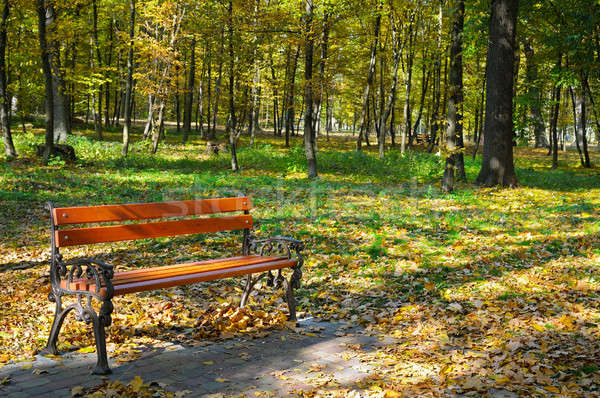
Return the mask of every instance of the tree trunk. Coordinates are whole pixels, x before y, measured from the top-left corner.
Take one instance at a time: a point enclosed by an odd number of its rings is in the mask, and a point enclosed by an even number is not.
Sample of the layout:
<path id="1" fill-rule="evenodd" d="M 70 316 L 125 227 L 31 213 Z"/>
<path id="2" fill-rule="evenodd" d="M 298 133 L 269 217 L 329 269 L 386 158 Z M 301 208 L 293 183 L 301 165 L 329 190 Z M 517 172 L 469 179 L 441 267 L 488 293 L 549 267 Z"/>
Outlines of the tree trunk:
<path id="1" fill-rule="evenodd" d="M 388 118 L 393 114 L 395 103 L 398 78 L 398 73 L 402 52 L 399 40 L 400 27 L 396 23 L 393 10 L 390 10 L 389 16 L 391 28 L 393 53 L 393 63 L 392 84 L 389 91 L 387 103 L 387 107 L 381 115 L 379 145 L 379 157 L 381 160 L 384 156 L 385 140 L 385 128 Z M 392 146 L 394 143 L 394 123 L 393 116 L 390 125 L 390 134 L 392 138 Z"/>
<path id="2" fill-rule="evenodd" d="M 148 96 L 148 108 L 147 121 L 145 126 L 144 133 L 143 135 L 144 139 L 150 138 L 152 133 L 154 129 L 154 97 L 151 93 Z"/>
<path id="3" fill-rule="evenodd" d="M 318 79 L 319 89 L 319 95 L 316 97 L 315 102 L 313 118 L 313 132 L 314 130 L 313 138 L 314 142 L 313 144 L 316 149 L 317 145 L 317 137 L 320 133 L 321 129 L 321 122 L 322 116 L 323 100 L 327 95 L 327 88 L 325 72 L 326 70 L 326 63 L 328 55 L 329 33 L 330 28 L 329 17 L 329 13 L 325 11 L 323 18 L 323 30 L 321 42 L 321 52 L 318 64 L 319 66 L 319 75 Z"/>
<path id="4" fill-rule="evenodd" d="M 295 111 L 295 83 L 296 73 L 300 51 L 300 46 L 298 46 L 294 58 L 291 69 L 290 76 L 290 83 L 288 92 L 286 124 L 285 131 L 285 146 L 289 148 L 289 140 L 290 134 L 294 135 Z"/>
<path id="5" fill-rule="evenodd" d="M 431 131 L 429 139 L 428 152 L 432 152 L 434 148 L 441 122 L 439 113 L 441 101 L 441 62 L 443 51 L 443 46 L 442 42 L 443 38 L 443 12 L 444 0 L 439 0 L 438 9 L 438 24 L 437 47 L 437 55 L 435 63 L 435 77 L 433 93 L 434 91 L 434 99 Z"/>
<path id="6" fill-rule="evenodd" d="M 407 33 L 409 44 L 407 58 L 407 69 L 405 82 L 406 88 L 405 94 L 404 117 L 405 124 L 403 130 L 401 140 L 401 153 L 404 154 L 406 149 L 407 139 L 411 131 L 412 122 L 411 99 L 410 100 L 412 84 L 412 73 L 414 57 L 414 40 L 413 36 L 414 24 L 414 14 L 412 14 Z"/>
<path id="7" fill-rule="evenodd" d="M 557 84 L 555 88 L 555 93 L 554 95 L 555 101 L 553 119 L 553 123 L 551 131 L 552 137 L 552 168 L 554 169 L 558 168 L 558 136 L 557 132 L 558 124 L 558 119 L 560 108 L 561 87 Z"/>
<path id="8" fill-rule="evenodd" d="M 129 28 L 129 43 L 127 65 L 127 76 L 125 97 L 124 110 L 123 142 L 122 147 L 122 155 L 125 156 L 128 154 L 128 150 L 130 138 L 131 118 L 132 88 L 133 90 L 133 68 L 134 70 L 133 56 L 135 23 L 135 0 L 129 0 L 130 15 Z"/>
<path id="9" fill-rule="evenodd" d="M 582 83 L 584 87 L 586 93 L 589 99 L 591 104 L 591 108 L 593 112 L 596 126 L 596 143 L 599 149 L 600 147 L 600 118 L 598 117 L 598 113 L 596 109 L 596 104 L 594 100 L 593 94 L 589 85 L 588 79 L 586 74 L 584 74 Z"/>
<path id="10" fill-rule="evenodd" d="M 180 96 L 179 73 L 179 69 L 180 68 L 176 67 L 175 80 L 175 94 L 174 92 L 175 100 L 175 107 L 176 127 L 176 131 L 179 132 L 181 131 L 181 105 Z"/>
<path id="11" fill-rule="evenodd" d="M 526 79 L 528 84 L 529 112 L 533 125 L 533 129 L 535 141 L 535 147 L 540 148 L 549 146 L 546 140 L 543 118 L 541 110 L 541 101 L 539 84 L 538 79 L 538 66 L 533 47 L 529 41 L 524 41 L 524 51 L 526 59 Z"/>
<path id="12" fill-rule="evenodd" d="M 313 124 L 312 120 L 313 112 L 313 90 L 312 83 L 313 55 L 314 39 L 312 30 L 313 10 L 313 0 L 305 0 L 305 32 L 306 36 L 305 53 L 305 94 L 304 92 L 305 102 L 304 135 L 304 143 L 307 162 L 307 174 L 308 178 L 313 178 L 317 177 L 317 163 L 315 153 Z"/>
<path id="13" fill-rule="evenodd" d="M 212 129 L 211 128 L 211 115 L 212 93 L 211 89 L 212 85 L 212 67 L 211 69 L 212 62 L 212 58 L 210 55 L 210 51 L 209 42 L 207 38 L 206 43 L 206 53 L 209 54 L 207 62 L 207 118 L 206 116 L 207 122 L 207 126 L 206 133 L 202 135 L 204 139 L 211 139 L 210 137 Z"/>
<path id="14" fill-rule="evenodd" d="M 462 171 L 457 171 L 458 176 L 464 176 L 464 164 L 459 162 L 459 153 L 461 150 L 459 137 L 462 135 L 463 122 L 461 113 L 463 100 L 462 41 L 465 8 L 463 0 L 456 0 L 451 6 L 454 12 L 453 18 L 452 41 L 450 51 L 450 65 L 449 88 L 447 119 L 448 124 L 446 133 L 445 148 L 446 156 L 445 169 L 442 184 L 442 190 L 446 192 L 452 192 L 454 188 L 455 168 L 462 166 Z"/>
<path id="15" fill-rule="evenodd" d="M 413 126 L 413 132 L 410 137 L 408 147 L 412 146 L 412 144 L 417 135 L 419 125 L 421 124 L 422 115 L 426 97 L 429 80 L 432 71 L 426 71 L 426 66 L 424 65 L 422 70 L 423 74 L 422 73 L 421 88 L 421 93 L 419 105 L 419 109 L 417 115 L 417 117 Z"/>
<path id="16" fill-rule="evenodd" d="M 192 38 L 190 46 L 190 71 L 189 71 L 187 88 L 185 93 L 184 102 L 184 111 L 183 122 L 184 126 L 183 143 L 186 143 L 190 133 L 191 129 L 192 113 L 193 99 L 193 95 L 195 87 L 195 71 L 196 67 L 195 54 L 195 49 L 196 39 Z"/>
<path id="17" fill-rule="evenodd" d="M 216 139 L 216 130 L 217 124 L 218 108 L 221 91 L 222 70 L 223 64 L 224 40 L 224 31 L 222 28 L 221 35 L 221 42 L 219 52 L 219 60 L 218 73 L 217 78 L 215 84 L 215 88 L 213 112 L 212 121 L 212 130 L 209 134 L 208 139 Z"/>
<path id="18" fill-rule="evenodd" d="M 227 126 L 229 133 L 229 140 L 231 155 L 231 165 L 232 171 L 238 171 L 239 167 L 236 150 L 237 142 L 235 135 L 236 131 L 236 118 L 234 102 L 234 59 L 233 36 L 233 10 L 232 0 L 229 0 L 228 5 L 228 21 L 229 69 L 229 118 Z"/>
<path id="19" fill-rule="evenodd" d="M 45 147 L 43 157 L 47 160 L 52 154 L 54 149 L 53 138 L 54 121 L 53 104 L 54 103 L 52 86 L 53 82 L 48 45 L 46 34 L 47 12 L 46 0 L 36 0 L 36 6 L 38 17 L 38 36 L 42 61 L 42 67 L 45 83 L 45 109 L 46 113 L 45 122 Z"/>
<path id="20" fill-rule="evenodd" d="M 18 156 L 13 142 L 10 127 L 10 103 L 7 91 L 7 77 L 6 56 L 8 21 L 10 9 L 10 5 L 8 0 L 3 0 L 3 6 L 2 19 L 0 25 L 0 127 L 2 131 L 6 157 L 10 159 Z"/>
<path id="21" fill-rule="evenodd" d="M 159 103 L 158 110 L 157 126 L 154 127 L 152 131 L 152 144 L 151 153 L 156 154 L 160 140 L 161 136 L 164 135 L 164 124 L 165 102 L 162 98 Z"/>
<path id="22" fill-rule="evenodd" d="M 68 108 L 68 104 L 65 93 L 66 89 L 63 69 L 61 65 L 60 56 L 60 44 L 57 39 L 52 39 L 49 45 L 49 60 L 53 77 L 53 101 L 54 139 L 56 143 L 64 142 L 69 132 Z M 46 10 L 46 29 L 54 31 L 56 24 L 56 15 L 54 5 L 47 5 Z"/>
<path id="23" fill-rule="evenodd" d="M 487 78 L 483 156 L 481 169 L 477 179 L 477 184 L 485 186 L 516 186 L 518 183 L 514 168 L 513 153 L 513 129 L 512 106 L 516 22 L 518 11 L 518 0 L 492 0 L 489 32 L 487 62 Z"/>
<path id="24" fill-rule="evenodd" d="M 195 119 L 196 127 L 196 131 L 200 133 L 201 136 L 204 136 L 203 118 L 204 110 L 204 84 L 205 68 L 203 63 L 200 81 L 198 88 L 198 92 L 196 104 Z"/>
<path id="25" fill-rule="evenodd" d="M 374 37 L 371 49 L 370 60 L 367 77 L 367 81 L 365 87 L 362 99 L 362 107 L 360 119 L 361 120 L 359 133 L 356 145 L 356 149 L 360 151 L 361 150 L 362 142 L 365 138 L 365 134 L 368 135 L 368 131 L 369 125 L 365 123 L 367 116 L 369 97 L 375 71 L 378 42 L 379 38 L 381 21 L 381 14 L 378 13 L 375 20 L 374 31 Z"/>
<path id="26" fill-rule="evenodd" d="M 579 87 L 575 89 L 570 88 L 571 96 L 573 107 L 574 124 L 576 143 L 579 154 L 581 165 L 586 168 L 590 168 L 591 164 L 588 150 L 586 130 L 587 125 L 586 104 L 586 96 L 583 87 Z"/>
<path id="27" fill-rule="evenodd" d="M 271 77 L 273 89 L 273 114 L 274 118 L 273 125 L 274 136 L 281 136 L 281 120 L 279 116 L 278 91 L 277 82 L 274 65 L 273 64 L 272 54 L 269 54 L 269 62 L 271 73 Z"/>
<path id="28" fill-rule="evenodd" d="M 104 84 L 105 90 L 105 108 L 104 112 L 105 120 L 105 126 L 106 128 L 110 127 L 110 116 L 109 112 L 110 108 L 110 81 L 108 81 Z M 107 54 L 107 59 L 106 66 L 110 69 L 112 61 L 113 43 L 113 33 L 114 23 L 113 19 L 109 19 L 109 25 L 108 29 L 109 31 L 109 35 L 108 39 L 109 45 L 108 50 L 106 50 Z M 116 102 L 116 97 L 114 98 L 115 102 Z"/>
<path id="29" fill-rule="evenodd" d="M 472 157 L 475 159 L 480 145 L 483 138 L 484 124 L 485 94 L 486 90 L 487 76 L 487 69 L 484 73 L 480 95 L 478 108 L 480 109 L 480 114 L 478 126 L 477 139 L 475 143 L 475 146 Z"/>
<path id="30" fill-rule="evenodd" d="M 98 41 L 97 19 L 98 20 L 97 4 L 96 0 L 92 0 L 92 8 L 93 12 L 91 45 L 90 50 L 90 65 L 92 70 L 94 70 L 96 66 L 101 67 L 101 56 Z M 102 102 L 102 88 L 101 85 L 98 89 L 98 97 L 96 100 L 96 93 L 92 93 L 92 110 L 94 121 L 96 134 L 99 140 L 103 140 L 103 136 L 101 126 Z"/>

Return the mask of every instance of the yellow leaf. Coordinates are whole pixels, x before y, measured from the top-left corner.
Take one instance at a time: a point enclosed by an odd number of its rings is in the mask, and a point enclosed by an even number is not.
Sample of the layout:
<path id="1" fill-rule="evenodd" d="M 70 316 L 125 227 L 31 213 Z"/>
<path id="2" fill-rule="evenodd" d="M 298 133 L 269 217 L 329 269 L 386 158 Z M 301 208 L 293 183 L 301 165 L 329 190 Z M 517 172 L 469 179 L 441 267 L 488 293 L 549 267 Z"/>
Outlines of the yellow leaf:
<path id="1" fill-rule="evenodd" d="M 82 353 L 90 353 L 95 352 L 95 347 L 93 346 L 88 346 L 80 349 L 78 351 Z"/>
<path id="2" fill-rule="evenodd" d="M 76 386 L 71 389 L 71 396 L 73 397 L 77 396 L 82 395 L 84 394 L 84 390 L 82 386 Z"/>
<path id="3" fill-rule="evenodd" d="M 535 329 L 540 332 L 544 332 L 546 329 L 542 326 L 539 325 L 535 323 L 534 324 L 533 322 L 532 327 Z"/>
<path id="4" fill-rule="evenodd" d="M 571 329 L 574 327 L 573 322 L 573 318 L 570 317 L 566 315 L 562 315 L 559 319 L 559 322 L 563 324 L 566 328 Z"/>
<path id="5" fill-rule="evenodd" d="M 214 363 L 215 362 L 211 360 L 209 361 L 204 361 L 203 364 L 208 365 L 213 365 Z"/>
<path id="6" fill-rule="evenodd" d="M 129 384 L 132 388 L 134 392 L 139 392 L 141 388 L 143 385 L 143 381 L 140 376 L 135 376 Z"/>
<path id="7" fill-rule="evenodd" d="M 32 364 L 26 364 L 22 366 L 19 368 L 22 370 L 27 370 L 31 368 L 32 368 Z"/>
<path id="8" fill-rule="evenodd" d="M 217 378 L 214 380 L 220 383 L 230 382 L 229 381 L 229 379 L 223 378 Z"/>
<path id="9" fill-rule="evenodd" d="M 560 389 L 554 386 L 544 386 L 544 389 L 551 392 L 556 393 L 560 393 Z"/>
<path id="10" fill-rule="evenodd" d="M 387 389 L 389 390 L 385 390 L 384 398 L 398 398 L 402 396 L 403 395 L 399 392 L 398 392 L 391 390 Z"/>

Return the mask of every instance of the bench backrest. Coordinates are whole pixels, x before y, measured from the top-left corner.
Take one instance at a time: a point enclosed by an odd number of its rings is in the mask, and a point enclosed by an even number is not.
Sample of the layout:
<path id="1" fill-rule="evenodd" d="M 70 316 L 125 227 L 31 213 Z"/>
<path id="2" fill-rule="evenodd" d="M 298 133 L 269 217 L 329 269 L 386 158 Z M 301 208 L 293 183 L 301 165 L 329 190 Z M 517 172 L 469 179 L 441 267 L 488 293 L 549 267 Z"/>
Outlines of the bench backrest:
<path id="1" fill-rule="evenodd" d="M 67 225 L 144 220 L 168 218 L 176 218 L 219 213 L 241 211 L 245 214 L 230 216 L 193 218 L 143 223 L 134 223 L 54 230 L 55 247 L 62 247 L 89 244 L 192 234 L 233 230 L 250 229 L 252 225 L 252 216 L 247 213 L 252 208 L 248 197 L 233 197 L 228 198 L 164 202 L 97 206 L 52 208 L 51 215 L 55 227 Z"/>

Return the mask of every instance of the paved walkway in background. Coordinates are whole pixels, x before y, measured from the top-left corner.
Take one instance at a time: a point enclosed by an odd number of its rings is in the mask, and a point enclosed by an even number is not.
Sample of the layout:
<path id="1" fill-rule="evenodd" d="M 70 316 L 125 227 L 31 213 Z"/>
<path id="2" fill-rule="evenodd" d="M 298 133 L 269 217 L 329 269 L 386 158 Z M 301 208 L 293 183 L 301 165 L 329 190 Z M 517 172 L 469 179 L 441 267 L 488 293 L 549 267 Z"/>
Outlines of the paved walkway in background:
<path id="1" fill-rule="evenodd" d="M 168 391 L 190 390 L 186 396 L 235 395 L 245 394 L 254 398 L 254 392 L 270 391 L 275 396 L 285 396 L 297 391 L 309 391 L 329 380 L 338 388 L 350 388 L 373 372 L 373 366 L 362 362 L 350 353 L 359 347 L 364 351 L 371 351 L 382 345 L 391 343 L 366 334 L 360 329 L 346 329 L 340 324 L 309 319 L 300 321 L 298 325 L 306 334 L 289 331 L 274 331 L 265 337 L 256 339 L 240 338 L 214 342 L 207 342 L 206 346 L 192 347 L 170 344 L 144 352 L 141 357 L 133 361 L 119 364 L 109 359 L 113 374 L 109 376 L 97 376 L 89 374 L 96 361 L 95 353 L 85 354 L 76 352 L 63 355 L 63 360 L 58 361 L 39 356 L 34 361 L 8 365 L 0 369 L 0 380 L 10 375 L 10 382 L 0 387 L 0 395 L 13 398 L 42 396 L 47 397 L 71 397 L 71 389 L 76 386 L 89 387 L 100 384 L 106 379 L 111 381 L 118 380 L 128 384 L 134 376 L 140 376 L 146 384 L 152 381 L 160 383 Z"/>

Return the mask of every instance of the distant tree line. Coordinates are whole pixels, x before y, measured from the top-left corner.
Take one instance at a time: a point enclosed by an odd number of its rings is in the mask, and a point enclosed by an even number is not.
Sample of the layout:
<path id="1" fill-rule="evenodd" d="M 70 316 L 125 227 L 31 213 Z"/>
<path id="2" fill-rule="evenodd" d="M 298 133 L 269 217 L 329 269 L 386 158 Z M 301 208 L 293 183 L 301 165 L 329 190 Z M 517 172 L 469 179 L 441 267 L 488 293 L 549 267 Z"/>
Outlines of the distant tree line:
<path id="1" fill-rule="evenodd" d="M 558 166 L 558 152 L 568 134 L 573 137 L 583 166 L 590 167 L 588 138 L 599 139 L 600 65 L 600 4 L 595 0 L 473 0 L 371 0 L 365 1 L 301 0 L 221 0 L 199 1 L 175 0 L 3 0 L 0 27 L 0 120 L 6 157 L 17 157 L 11 134 L 11 120 L 25 130 L 26 119 L 44 113 L 46 120 L 45 157 L 52 155 L 56 144 L 63 143 L 77 123 L 92 123 L 98 139 L 103 139 L 103 129 L 118 127 L 123 131 L 122 155 L 128 155 L 133 121 L 143 121 L 143 136 L 154 154 L 165 135 L 165 122 L 174 121 L 184 144 L 193 133 L 207 140 L 217 140 L 218 126 L 224 127 L 232 158 L 231 168 L 237 170 L 236 146 L 240 137 L 247 133 L 253 146 L 256 134 L 266 129 L 289 145 L 291 136 L 303 133 L 309 176 L 316 177 L 319 140 L 328 138 L 334 129 L 354 135 L 357 149 L 376 144 L 381 158 L 388 147 L 398 145 L 403 153 L 419 144 L 446 157 L 444 189 L 452 190 L 454 178 L 464 179 L 465 142 L 474 143 L 474 152 L 483 151 L 482 170 L 477 182 L 484 185 L 516 185 L 511 147 L 518 142 L 547 148 L 554 168 Z"/>

